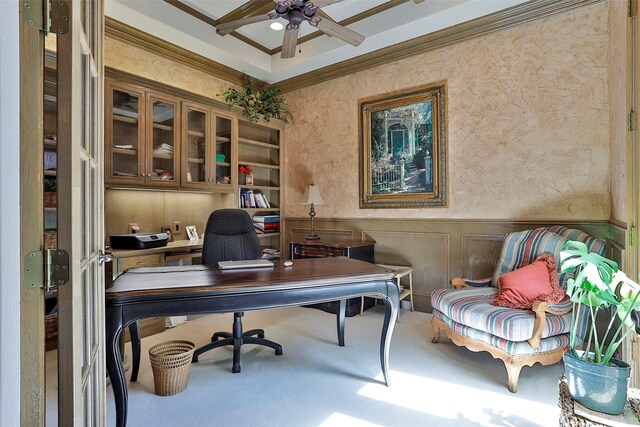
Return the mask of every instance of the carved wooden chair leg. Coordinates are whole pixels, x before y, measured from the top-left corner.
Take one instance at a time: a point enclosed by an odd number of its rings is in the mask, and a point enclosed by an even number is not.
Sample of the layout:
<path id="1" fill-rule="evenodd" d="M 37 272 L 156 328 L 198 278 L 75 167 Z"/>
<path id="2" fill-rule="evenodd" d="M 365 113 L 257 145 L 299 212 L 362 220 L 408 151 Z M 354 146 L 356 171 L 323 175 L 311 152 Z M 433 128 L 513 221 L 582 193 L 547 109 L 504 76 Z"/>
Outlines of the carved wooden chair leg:
<path id="1" fill-rule="evenodd" d="M 440 338 L 440 328 L 437 324 L 436 318 L 432 318 L 431 324 L 433 329 L 433 337 L 431 342 L 434 343 L 438 343 L 438 342 Z"/>
<path id="2" fill-rule="evenodd" d="M 510 361 L 504 361 L 505 366 L 508 376 L 508 388 L 510 392 L 515 393 L 517 392 L 518 381 L 521 370 L 523 366 L 521 363 L 516 363 L 512 360 Z"/>

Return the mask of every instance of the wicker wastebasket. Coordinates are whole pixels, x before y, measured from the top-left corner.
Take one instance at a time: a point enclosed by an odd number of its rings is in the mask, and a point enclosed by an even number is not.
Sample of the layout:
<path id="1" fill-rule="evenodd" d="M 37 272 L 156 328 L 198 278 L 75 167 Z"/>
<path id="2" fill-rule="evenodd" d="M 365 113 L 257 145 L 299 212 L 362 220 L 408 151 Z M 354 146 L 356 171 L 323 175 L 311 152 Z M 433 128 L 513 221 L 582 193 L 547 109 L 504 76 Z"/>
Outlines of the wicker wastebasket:
<path id="1" fill-rule="evenodd" d="M 167 396 L 174 395 L 184 390 L 188 383 L 190 366 L 195 348 L 195 344 L 191 342 L 182 340 L 175 340 L 154 345 L 149 350 L 149 355 L 154 377 L 155 393 L 161 396 Z"/>

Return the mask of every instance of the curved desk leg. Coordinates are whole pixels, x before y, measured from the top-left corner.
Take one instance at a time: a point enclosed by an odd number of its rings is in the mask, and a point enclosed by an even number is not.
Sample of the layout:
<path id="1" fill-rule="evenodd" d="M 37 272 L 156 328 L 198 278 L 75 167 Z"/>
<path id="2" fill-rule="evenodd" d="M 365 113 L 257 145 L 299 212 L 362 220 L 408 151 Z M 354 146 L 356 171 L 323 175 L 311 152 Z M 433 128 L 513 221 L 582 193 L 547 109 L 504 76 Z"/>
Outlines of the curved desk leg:
<path id="1" fill-rule="evenodd" d="M 338 342 L 339 346 L 344 346 L 344 331 L 345 325 L 346 305 L 347 299 L 343 299 L 339 301 L 339 308 L 337 314 L 337 328 Z"/>
<path id="2" fill-rule="evenodd" d="M 132 382 L 136 382 L 139 371 L 141 347 L 139 321 L 135 321 L 129 325 L 129 330 L 131 339 L 132 357 L 132 368 L 130 380 Z"/>
<path id="3" fill-rule="evenodd" d="M 385 316 L 381 335 L 380 350 L 380 356 L 381 366 L 386 386 L 390 387 L 390 382 L 388 370 L 389 348 L 393 331 L 398 313 L 399 299 L 399 294 L 397 286 L 394 282 L 387 282 L 387 293 L 388 297 L 383 299 L 385 307 Z"/>
<path id="4" fill-rule="evenodd" d="M 106 344 L 106 367 L 111 383 L 113 390 L 116 409 L 116 426 L 121 427 L 125 427 L 127 415 L 127 390 L 124 375 L 124 371 L 119 346 L 119 337 L 122 329 L 121 320 L 122 316 L 121 307 L 106 307 L 106 334 L 105 338 Z"/>

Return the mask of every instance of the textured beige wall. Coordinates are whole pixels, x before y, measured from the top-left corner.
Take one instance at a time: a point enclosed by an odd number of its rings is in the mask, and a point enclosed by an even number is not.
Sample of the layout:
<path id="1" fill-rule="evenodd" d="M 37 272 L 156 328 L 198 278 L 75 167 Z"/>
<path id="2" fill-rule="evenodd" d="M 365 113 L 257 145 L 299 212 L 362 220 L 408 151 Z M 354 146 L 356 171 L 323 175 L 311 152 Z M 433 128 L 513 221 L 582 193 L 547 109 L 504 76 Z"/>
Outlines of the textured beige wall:
<path id="1" fill-rule="evenodd" d="M 609 1 L 609 19 L 610 47 L 608 63 L 608 78 L 610 113 L 611 155 L 610 162 L 611 184 L 611 219 L 627 223 L 627 208 L 626 191 L 627 187 L 626 142 L 626 87 L 627 71 L 626 66 L 627 44 L 627 23 L 628 1 Z"/>
<path id="2" fill-rule="evenodd" d="M 238 86 L 203 72 L 132 46 L 106 37 L 105 42 L 105 65 L 110 67 L 149 79 L 170 85 L 174 87 L 216 99 L 222 100 L 221 94 L 228 88 Z"/>
<path id="3" fill-rule="evenodd" d="M 312 182 L 320 186 L 327 205 L 317 207 L 318 216 L 346 218 L 369 217 L 521 219 L 575 219 L 608 220 L 611 208 L 609 162 L 610 118 L 608 96 L 608 3 L 604 2 L 506 30 L 330 81 L 286 95 L 294 120 L 286 129 L 286 161 L 285 216 L 306 216 L 309 208 L 300 204 L 305 186 Z M 358 99 L 439 81 L 448 81 L 449 208 L 412 209 L 358 209 Z"/>

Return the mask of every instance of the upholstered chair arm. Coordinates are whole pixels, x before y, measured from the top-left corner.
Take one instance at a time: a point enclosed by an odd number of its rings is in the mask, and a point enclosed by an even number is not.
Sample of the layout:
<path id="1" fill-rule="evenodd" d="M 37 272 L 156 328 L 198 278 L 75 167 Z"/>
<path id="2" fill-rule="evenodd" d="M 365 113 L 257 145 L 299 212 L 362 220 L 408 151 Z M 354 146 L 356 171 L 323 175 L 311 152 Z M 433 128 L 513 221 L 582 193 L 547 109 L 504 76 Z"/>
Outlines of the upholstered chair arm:
<path id="1" fill-rule="evenodd" d="M 476 280 L 457 277 L 452 279 L 451 278 L 451 283 L 454 288 L 458 289 L 466 287 L 487 287 L 491 285 L 492 277 Z"/>
<path id="2" fill-rule="evenodd" d="M 527 340 L 533 349 L 537 349 L 540 343 L 541 339 L 546 323 L 546 315 L 547 313 L 560 316 L 570 312 L 572 308 L 570 300 L 566 296 L 559 304 L 551 305 L 547 302 L 538 300 L 533 303 L 532 309 L 536 315 L 532 337 Z"/>

